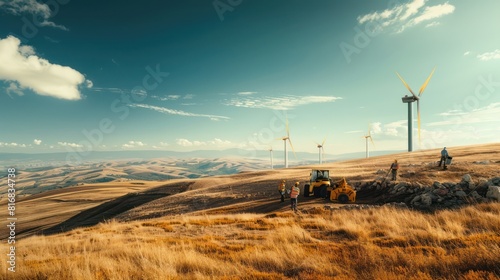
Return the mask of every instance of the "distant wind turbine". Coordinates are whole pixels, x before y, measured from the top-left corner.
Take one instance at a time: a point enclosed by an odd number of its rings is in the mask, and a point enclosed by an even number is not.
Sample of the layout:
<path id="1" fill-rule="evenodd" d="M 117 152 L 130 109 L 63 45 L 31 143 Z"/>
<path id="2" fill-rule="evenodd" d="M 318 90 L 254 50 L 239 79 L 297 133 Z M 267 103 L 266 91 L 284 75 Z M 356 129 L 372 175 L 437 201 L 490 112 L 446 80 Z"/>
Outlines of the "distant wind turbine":
<path id="1" fill-rule="evenodd" d="M 270 157 L 271 169 L 273 169 L 273 152 L 272 145 L 269 150 L 270 154 Z"/>
<path id="2" fill-rule="evenodd" d="M 413 122 L 412 103 L 416 101 L 417 103 L 417 108 L 418 128 L 419 144 L 421 147 L 421 131 L 420 127 L 421 125 L 420 112 L 420 108 L 419 104 L 421 95 L 427 86 L 435 70 L 435 67 L 424 83 L 420 88 L 418 96 L 415 94 L 409 86 L 400 75 L 396 71 L 396 73 L 405 86 L 410 92 L 413 96 L 404 95 L 406 96 L 401 98 L 403 103 L 408 103 L 408 150 L 410 153 L 413 149 L 413 139 L 412 130 Z"/>
<path id="3" fill-rule="evenodd" d="M 371 128 L 369 124 L 368 129 L 368 134 L 362 137 L 366 138 L 365 139 L 366 145 L 366 158 L 370 157 L 369 156 L 369 149 L 368 144 L 368 140 L 369 138 L 371 142 L 374 147 L 374 143 L 371 135 Z"/>
<path id="4" fill-rule="evenodd" d="M 288 161 L 287 144 L 287 139 L 292 149 L 295 156 L 296 156 L 295 153 L 290 137 L 288 121 L 288 119 L 286 119 L 286 131 L 287 135 L 280 138 L 277 138 L 277 140 L 283 140 L 284 144 L 284 158 L 285 168 L 288 168 Z"/>
<path id="5" fill-rule="evenodd" d="M 318 151 L 319 149 L 319 164 L 322 164 L 323 159 L 324 149 L 323 147 L 326 140 L 326 137 L 325 137 L 321 144 L 316 143 L 317 145 Z"/>

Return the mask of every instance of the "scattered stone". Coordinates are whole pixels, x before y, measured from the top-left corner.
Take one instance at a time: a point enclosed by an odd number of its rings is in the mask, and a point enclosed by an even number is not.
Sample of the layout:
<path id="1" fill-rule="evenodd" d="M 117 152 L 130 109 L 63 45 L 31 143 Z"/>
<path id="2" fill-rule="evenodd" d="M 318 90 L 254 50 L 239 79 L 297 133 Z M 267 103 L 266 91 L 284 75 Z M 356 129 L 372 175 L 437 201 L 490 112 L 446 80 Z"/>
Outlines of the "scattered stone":
<path id="1" fill-rule="evenodd" d="M 425 206 L 430 206 L 432 203 L 432 195 L 431 197 L 430 193 L 426 193 L 421 196 L 421 204 Z"/>
<path id="2" fill-rule="evenodd" d="M 489 160 L 486 160 L 482 161 L 474 161 L 473 164 L 478 164 L 485 165 L 490 164 L 490 161 Z"/>
<path id="3" fill-rule="evenodd" d="M 465 198 L 467 195 L 465 192 L 460 190 L 460 191 L 455 192 L 455 196 L 461 198 Z"/>
<path id="4" fill-rule="evenodd" d="M 488 190 L 486 194 L 486 197 L 489 198 L 494 199 L 498 201 L 500 201 L 500 187 L 496 186 L 489 186 Z"/>
<path id="5" fill-rule="evenodd" d="M 464 176 L 463 174 L 462 181 L 463 182 L 471 183 L 472 182 L 472 178 L 471 178 L 470 174 L 465 174 Z"/>

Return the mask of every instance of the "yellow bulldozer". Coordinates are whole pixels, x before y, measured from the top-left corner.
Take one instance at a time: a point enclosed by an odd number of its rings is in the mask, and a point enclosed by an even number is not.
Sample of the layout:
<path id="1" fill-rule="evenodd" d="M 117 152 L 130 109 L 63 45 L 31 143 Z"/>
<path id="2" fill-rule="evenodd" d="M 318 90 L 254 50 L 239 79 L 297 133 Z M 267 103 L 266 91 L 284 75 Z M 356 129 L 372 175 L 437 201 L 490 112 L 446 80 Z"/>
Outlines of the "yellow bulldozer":
<path id="1" fill-rule="evenodd" d="M 321 170 L 313 169 L 310 174 L 310 179 L 308 183 L 304 185 L 304 197 L 309 197 L 312 195 L 315 197 L 319 197 L 327 199 L 331 201 L 337 201 L 341 203 L 355 202 L 356 196 L 356 192 L 347 182 L 344 178 L 339 181 L 332 184 L 329 174 L 329 170 Z"/>

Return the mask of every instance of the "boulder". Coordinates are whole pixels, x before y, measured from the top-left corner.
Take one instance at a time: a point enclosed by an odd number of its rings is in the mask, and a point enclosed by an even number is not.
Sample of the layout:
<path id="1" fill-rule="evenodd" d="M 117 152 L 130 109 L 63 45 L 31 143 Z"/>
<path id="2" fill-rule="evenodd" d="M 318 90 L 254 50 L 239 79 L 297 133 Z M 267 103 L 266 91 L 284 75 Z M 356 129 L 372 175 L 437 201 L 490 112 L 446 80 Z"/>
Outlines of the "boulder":
<path id="1" fill-rule="evenodd" d="M 410 204 L 412 204 L 412 205 L 418 202 L 420 202 L 421 198 L 421 195 L 419 195 L 415 196 L 411 201 Z"/>
<path id="2" fill-rule="evenodd" d="M 421 196 L 421 204 L 425 206 L 430 206 L 432 203 L 432 197 L 430 193 L 426 193 Z"/>
<path id="3" fill-rule="evenodd" d="M 494 199 L 498 201 L 500 201 L 500 187 L 496 186 L 489 186 L 488 190 L 486 194 L 486 197 L 489 198 Z"/>
<path id="4" fill-rule="evenodd" d="M 467 195 L 464 191 L 460 190 L 460 191 L 455 192 L 455 196 L 461 198 L 465 198 Z"/>
<path id="5" fill-rule="evenodd" d="M 462 181 L 463 182 L 470 183 L 472 182 L 472 178 L 471 178 L 470 174 L 465 174 L 464 176 L 463 174 Z"/>
<path id="6" fill-rule="evenodd" d="M 500 186 L 500 177 L 496 177 L 492 179 L 491 180 L 491 181 L 494 185 L 499 186 Z"/>
<path id="7" fill-rule="evenodd" d="M 474 191 L 470 193 L 470 196 L 479 201 L 481 201 L 483 197 L 480 195 L 479 195 L 477 191 Z"/>

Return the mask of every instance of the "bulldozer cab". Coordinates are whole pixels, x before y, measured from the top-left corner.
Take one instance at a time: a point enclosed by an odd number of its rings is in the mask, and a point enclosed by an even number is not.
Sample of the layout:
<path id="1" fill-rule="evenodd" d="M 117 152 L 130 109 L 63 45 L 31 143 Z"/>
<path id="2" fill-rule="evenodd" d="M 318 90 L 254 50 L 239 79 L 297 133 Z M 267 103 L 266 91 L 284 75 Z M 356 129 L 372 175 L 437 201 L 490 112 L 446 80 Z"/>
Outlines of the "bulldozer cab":
<path id="1" fill-rule="evenodd" d="M 329 170 L 319 170 L 313 169 L 310 174 L 310 178 L 309 183 L 305 184 L 304 189 L 304 197 L 308 197 L 313 194 L 315 197 L 324 197 L 326 194 L 327 188 L 330 187 L 330 181 Z"/>
<path id="2" fill-rule="evenodd" d="M 311 183 L 314 182 L 329 180 L 330 179 L 329 174 L 329 170 L 312 170 L 310 180 Z"/>

